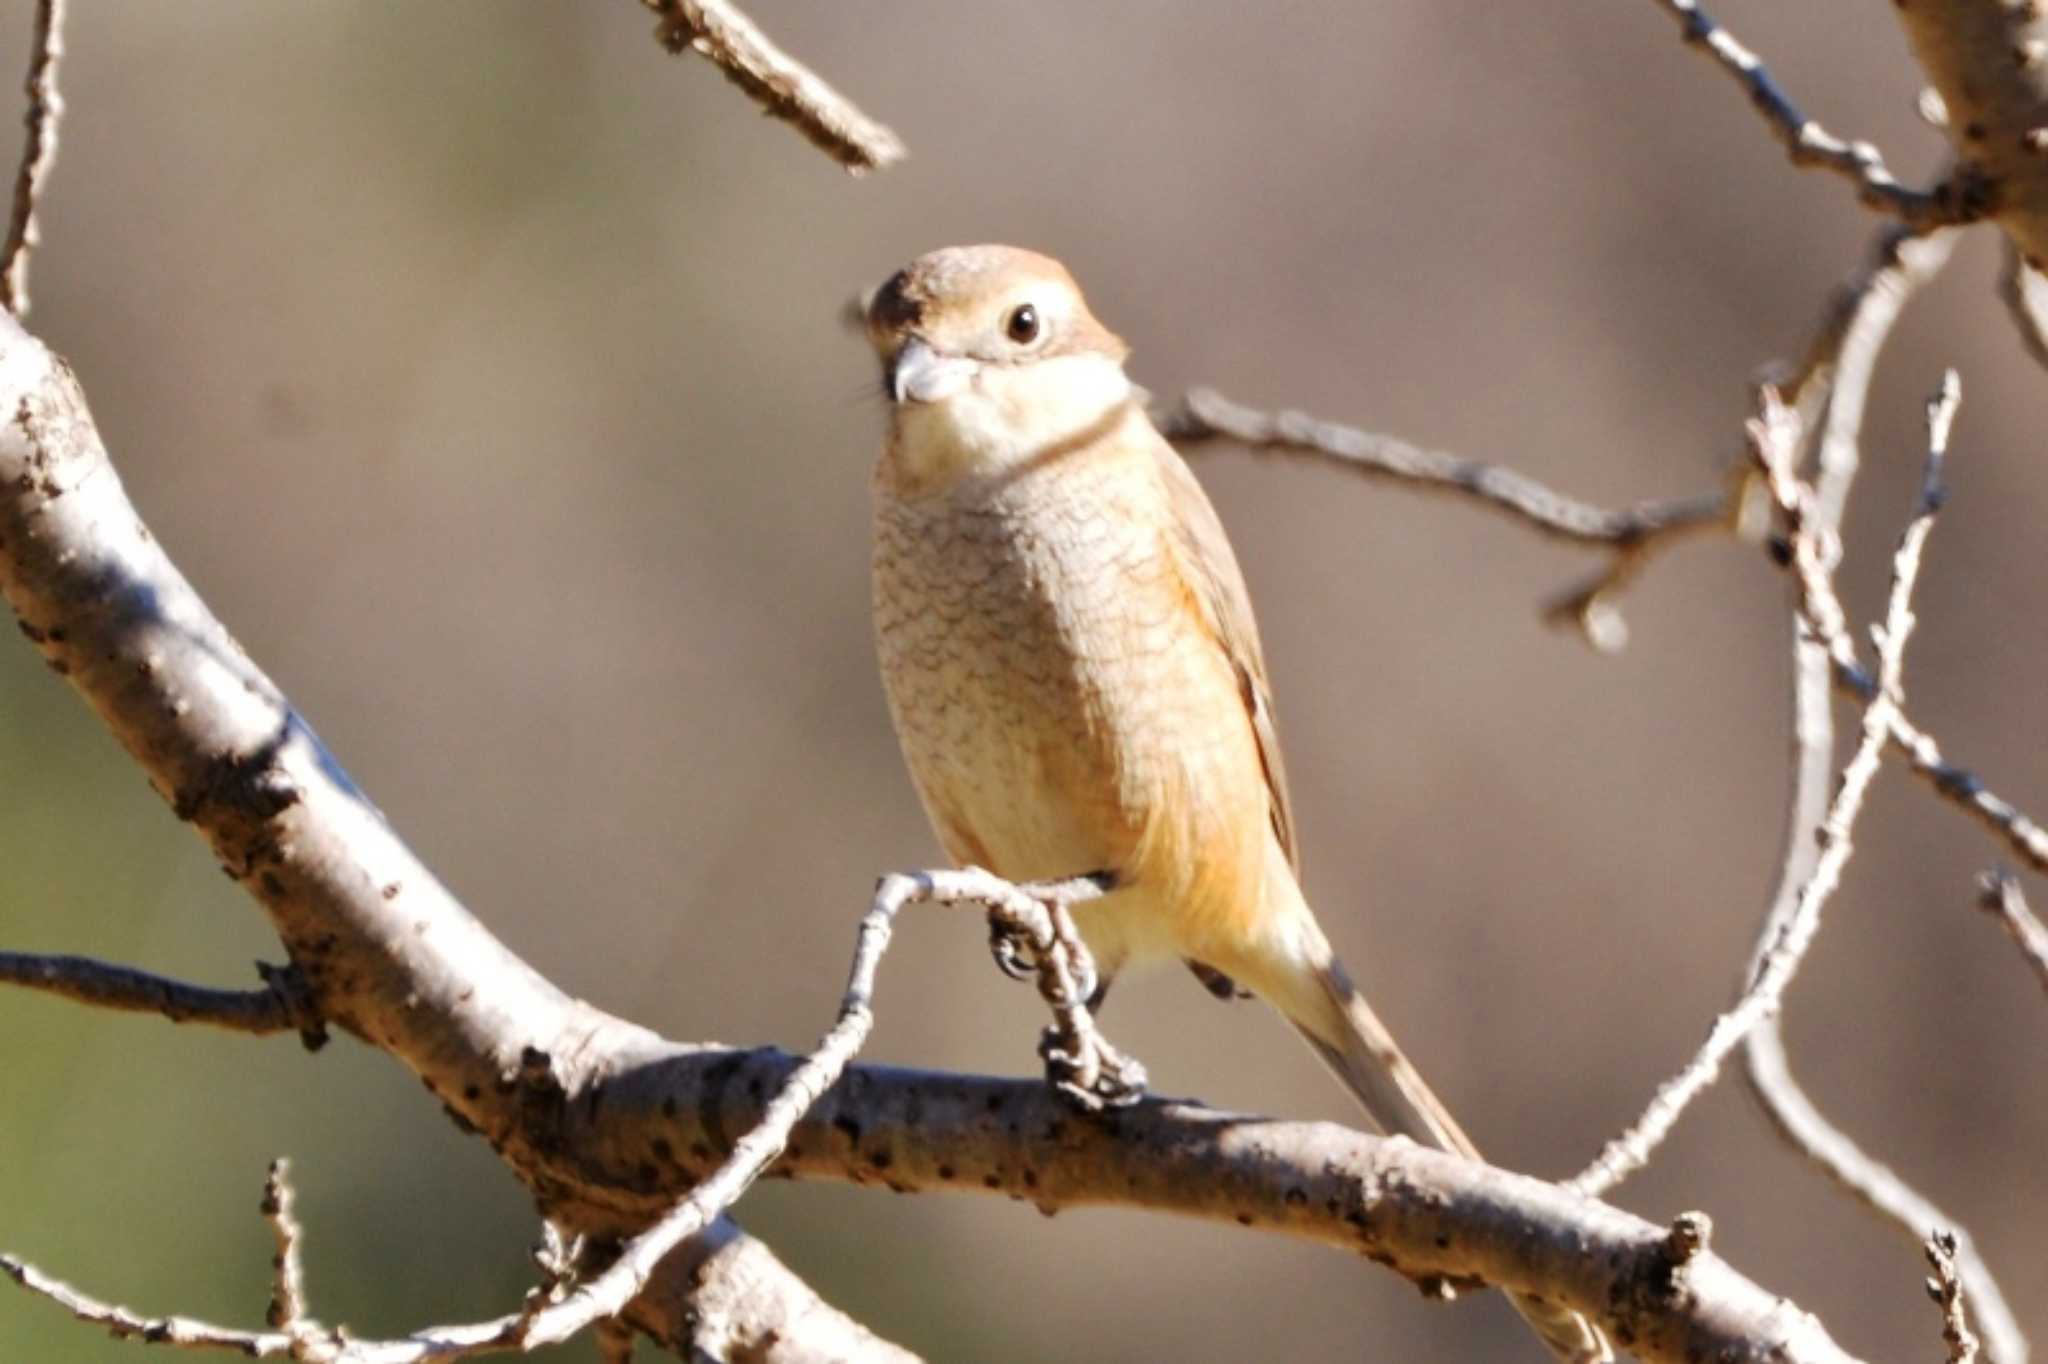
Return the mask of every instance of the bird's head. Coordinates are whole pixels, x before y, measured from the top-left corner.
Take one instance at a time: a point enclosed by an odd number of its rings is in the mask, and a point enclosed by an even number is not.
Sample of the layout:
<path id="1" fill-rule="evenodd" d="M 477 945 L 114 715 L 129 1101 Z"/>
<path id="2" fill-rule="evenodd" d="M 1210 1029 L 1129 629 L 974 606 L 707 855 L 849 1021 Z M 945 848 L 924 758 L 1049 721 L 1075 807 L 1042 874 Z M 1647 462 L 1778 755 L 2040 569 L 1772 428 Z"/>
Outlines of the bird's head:
<path id="1" fill-rule="evenodd" d="M 1000 473 L 1094 428 L 1121 409 L 1132 393 L 1122 365 L 1129 348 L 1091 315 L 1072 276 L 1058 261 L 1015 247 L 986 245 L 940 249 L 919 258 L 876 289 L 866 308 L 866 331 L 881 361 L 896 457 L 918 481 L 946 483 L 961 475 Z"/>

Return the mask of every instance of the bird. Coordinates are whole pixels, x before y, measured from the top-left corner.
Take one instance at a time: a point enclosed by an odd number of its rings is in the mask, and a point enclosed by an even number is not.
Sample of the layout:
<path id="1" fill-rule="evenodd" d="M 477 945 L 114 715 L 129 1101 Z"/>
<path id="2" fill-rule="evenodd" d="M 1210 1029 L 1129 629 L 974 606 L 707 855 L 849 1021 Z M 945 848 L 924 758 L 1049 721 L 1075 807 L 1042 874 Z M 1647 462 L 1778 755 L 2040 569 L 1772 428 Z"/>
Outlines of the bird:
<path id="1" fill-rule="evenodd" d="M 1091 313 L 1073 276 L 1055 259 L 1020 247 L 981 244 L 930 251 L 893 275 L 869 297 L 864 329 L 880 361 L 888 427 L 873 476 L 872 608 L 880 672 L 904 758 L 935 834 L 951 859 L 1021 884 L 1096 875 L 1107 891 L 1071 909 L 1103 994 L 1122 970 L 1179 959 L 1219 996 L 1247 991 L 1275 1007 L 1385 1131 L 1477 1160 L 1479 1153 L 1352 982 L 1306 900 L 1271 687 L 1247 586 L 1218 514 L 1184 460 L 1152 423 L 1124 366 L 1130 348 Z M 1558 1358 L 1589 1362 L 1612 1358 L 1598 1329 L 1566 1308 L 1519 1296 L 1513 1301 Z"/>

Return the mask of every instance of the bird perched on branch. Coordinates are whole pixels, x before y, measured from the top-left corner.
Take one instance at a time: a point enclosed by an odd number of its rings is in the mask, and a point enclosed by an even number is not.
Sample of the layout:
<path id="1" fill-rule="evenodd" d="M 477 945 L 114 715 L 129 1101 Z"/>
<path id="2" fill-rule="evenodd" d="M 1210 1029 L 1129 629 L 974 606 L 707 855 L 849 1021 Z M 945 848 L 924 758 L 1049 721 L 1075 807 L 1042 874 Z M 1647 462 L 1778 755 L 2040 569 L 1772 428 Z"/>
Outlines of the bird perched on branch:
<path id="1" fill-rule="evenodd" d="M 1267 673 L 1245 584 L 1219 518 L 1184 461 L 1151 424 L 1122 368 L 1129 348 L 1090 313 L 1071 275 L 1056 260 L 1017 247 L 979 246 L 935 250 L 894 275 L 872 296 L 865 318 L 890 402 L 889 430 L 875 473 L 874 617 L 883 679 L 901 746 L 931 822 L 950 857 L 1022 883 L 1106 873 L 1109 893 L 1072 910 L 1104 987 L 1125 967 L 1178 958 L 1220 994 L 1241 985 L 1278 1009 L 1385 1130 L 1476 1159 L 1477 1152 L 1353 985 L 1305 901 Z M 1516 1298 L 1516 1305 L 1561 1359 L 1609 1359 L 1605 1340 L 1582 1318 L 1551 1304 Z"/>

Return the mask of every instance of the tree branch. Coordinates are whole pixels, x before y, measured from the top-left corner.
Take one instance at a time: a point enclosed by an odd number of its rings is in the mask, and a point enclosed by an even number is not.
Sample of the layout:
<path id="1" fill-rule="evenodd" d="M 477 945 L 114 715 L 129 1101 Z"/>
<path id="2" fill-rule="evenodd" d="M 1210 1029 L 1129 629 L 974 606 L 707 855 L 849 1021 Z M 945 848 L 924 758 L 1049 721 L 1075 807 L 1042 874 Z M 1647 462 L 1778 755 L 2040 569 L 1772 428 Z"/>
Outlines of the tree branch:
<path id="1" fill-rule="evenodd" d="M 1802 112 L 1776 82 L 1760 58 L 1709 16 L 1696 0 L 1656 0 L 1679 24 L 1684 40 L 1701 51 L 1743 89 L 1795 166 L 1824 168 L 1855 184 L 1860 202 L 1889 214 L 1917 231 L 1972 222 L 1984 213 L 1983 194 L 1967 176 L 1957 175 L 1925 192 L 1898 183 L 1874 144 L 1841 140 Z"/>
<path id="2" fill-rule="evenodd" d="M 1860 433 L 1875 364 L 1907 299 L 1944 267 L 1960 234 L 1949 230 L 1917 239 L 1898 227 L 1880 232 L 1871 263 L 1839 291 L 1788 389 L 1802 405 L 1818 408 L 1820 431 L 1808 517 L 1816 532 L 1837 534 L 1848 495 L 1861 463 Z M 1807 1095 L 1794 1076 L 1784 1042 L 1781 1015 L 1773 1014 L 1752 1030 L 1745 1042 L 1746 1078 L 1769 1123 L 1792 1148 L 1876 1214 L 1918 1243 L 1930 1226 L 1955 1226 L 1954 1220 L 1833 1124 Z M 1817 837 L 1827 809 L 1835 756 L 1831 688 L 1834 675 L 1826 646 L 1807 628 L 1794 607 L 1791 636 L 1794 761 L 1781 866 L 1774 895 L 1760 927 L 1744 984 L 1752 982 L 1797 909 L 1801 890 L 1822 850 Z M 2024 1364 L 2028 1346 L 1997 1282 L 1966 1232 L 1954 1232 L 1960 1268 L 1999 1361 Z"/>
<path id="3" fill-rule="evenodd" d="M 725 0 L 642 0 L 660 18 L 655 37 L 672 54 L 691 50 L 712 63 L 769 115 L 790 124 L 853 175 L 888 167 L 907 155 L 903 143 L 891 129 L 868 116 L 815 73 L 780 50 L 741 9 Z"/>
<path id="4" fill-rule="evenodd" d="M 197 1022 L 258 1036 L 297 1029 L 313 1048 L 325 1042 L 324 1028 L 289 969 L 257 963 L 267 985 L 262 990 L 232 991 L 199 986 L 95 959 L 66 955 L 39 955 L 0 951 L 0 982 L 40 990 L 96 1007 L 125 1011 L 158 1013 L 173 1022 Z"/>
<path id="5" fill-rule="evenodd" d="M 1238 404 L 1211 388 L 1189 389 L 1173 406 L 1154 410 L 1153 422 L 1168 438 L 1185 447 L 1224 438 L 1259 454 L 1272 453 L 1332 460 L 1347 470 L 1420 490 L 1463 494 L 1553 540 L 1610 551 L 1609 567 L 1589 583 L 1564 594 L 1546 608 L 1546 619 L 1579 626 L 1593 645 L 1609 652 L 1625 644 L 1626 632 L 1612 602 L 1655 553 L 1692 534 L 1732 526 L 1736 510 L 1729 493 L 1715 492 L 1608 511 L 1560 493 L 1510 468 L 1421 448 L 1395 438 L 1321 420 L 1291 409 L 1272 414 Z"/>
<path id="6" fill-rule="evenodd" d="M 26 89 L 26 135 L 22 159 L 15 182 L 8 228 L 0 252 L 0 306 L 20 319 L 30 312 L 29 273 L 31 251 L 40 241 L 36 212 L 40 195 L 57 156 L 59 127 L 64 106 L 57 79 L 62 54 L 65 0 L 37 0 Z"/>
<path id="7" fill-rule="evenodd" d="M 1738 1004 L 1716 1019 L 1704 1044 L 1685 1068 L 1660 1088 L 1637 1123 L 1608 1143 L 1594 1163 L 1569 1183 L 1575 1191 L 1597 1197 L 1643 1166 L 1694 1098 L 1715 1080 L 1726 1057 L 1761 1020 L 1775 1014 L 1820 924 L 1821 912 L 1853 850 L 1851 833 L 1890 732 L 1890 715 L 1903 701 L 1903 650 L 1913 622 L 1909 604 L 1925 537 L 1940 502 L 1938 480 L 1959 388 L 1952 371 L 1929 411 L 1929 452 L 1921 499 L 1903 535 L 1894 563 L 1893 586 L 1879 651 L 1883 669 L 1878 693 L 1867 709 L 1859 748 L 1843 771 L 1833 801 L 1820 827 L 1821 852 L 1800 891 L 1796 910 L 1780 927 Z M 1763 412 L 1749 424 L 1750 448 L 1788 522 L 1801 584 L 1801 616 L 1809 631 L 1826 641 L 1844 637 L 1841 609 L 1832 586 L 1833 559 L 1807 519 L 1813 495 L 1793 472 L 1800 442 L 1797 418 L 1766 389 Z"/>
<path id="8" fill-rule="evenodd" d="M 1975 195 L 2027 260 L 2037 268 L 2048 256 L 2048 113 L 2048 15 L 2037 5 L 1996 0 L 1917 0 L 1893 8 L 1920 68 L 1947 107 L 1946 132 L 1963 174 L 1979 187 Z"/>
<path id="9" fill-rule="evenodd" d="M 2007 872 L 1994 871 L 1980 877 L 1979 907 L 2000 919 L 2044 989 L 2048 991 L 2048 929 L 2032 911 L 2016 878 Z"/>
<path id="10" fill-rule="evenodd" d="M 0 590 L 49 666 L 69 679 L 176 812 L 206 839 L 229 874 L 263 905 L 283 943 L 313 1015 L 390 1053 L 416 1072 L 460 1124 L 489 1134 L 505 1161 L 571 1229 L 619 1236 L 639 1228 L 620 1214 L 618 1193 L 575 1176 L 574 1155 L 555 1144 L 550 1116 L 568 1088 L 582 1086 L 619 1045 L 638 1044 L 652 1035 L 565 995 L 502 945 L 437 882 L 197 596 L 137 515 L 109 461 L 74 377 L 10 317 L 0 319 Z M 761 1313 L 732 1327 L 739 1334 L 769 1334 L 780 1321 L 802 1340 L 844 1338 L 839 1313 L 814 1310 L 816 1295 L 765 1253 L 727 1258 L 758 1273 L 752 1296 Z M 667 1342 L 692 1340 L 691 1293 L 652 1294 L 634 1307 L 633 1324 Z M 573 1060 L 552 1069 L 549 1049 Z"/>
<path id="11" fill-rule="evenodd" d="M 737 1147 L 798 1064 L 775 1053 L 678 1046 L 564 995 L 491 936 L 418 863 L 263 674 L 238 649 L 136 518 L 69 374 L 10 320 L 0 322 L 0 539 L 0 587 L 48 663 L 64 673 L 272 919 L 321 1016 L 402 1060 L 425 1080 L 459 1123 L 481 1131 L 555 1222 L 594 1241 L 627 1239 L 654 1223 Z M 776 1172 L 915 1188 L 998 1191 L 1050 1208 L 1111 1203 L 1231 1220 L 1349 1248 L 1443 1286 L 1483 1282 L 1556 1299 L 1599 1320 L 1645 1358 L 1844 1360 L 1821 1326 L 1705 1252 L 1679 1263 L 1663 1229 L 1530 1178 L 1324 1125 L 1276 1123 L 1155 1102 L 1084 1116 L 1046 1085 L 852 1067 L 792 1129 Z M 681 1245 L 627 1312 L 632 1324 L 672 1347 L 697 1340 L 700 1323 L 672 1265 L 704 1250 L 703 1236 Z M 750 1330 L 813 1329 L 780 1313 L 794 1289 L 750 1317 Z"/>
<path id="12" fill-rule="evenodd" d="M 1943 1339 L 1948 1348 L 1947 1364 L 1973 1364 L 1979 1357 L 1980 1343 L 1968 1325 L 1965 1303 L 1965 1288 L 1958 1271 L 1956 1238 L 1952 1233 L 1938 1232 L 1929 1237 L 1925 1244 L 1926 1257 L 1933 1274 L 1926 1282 L 1927 1291 L 1941 1310 L 1943 1318 Z"/>

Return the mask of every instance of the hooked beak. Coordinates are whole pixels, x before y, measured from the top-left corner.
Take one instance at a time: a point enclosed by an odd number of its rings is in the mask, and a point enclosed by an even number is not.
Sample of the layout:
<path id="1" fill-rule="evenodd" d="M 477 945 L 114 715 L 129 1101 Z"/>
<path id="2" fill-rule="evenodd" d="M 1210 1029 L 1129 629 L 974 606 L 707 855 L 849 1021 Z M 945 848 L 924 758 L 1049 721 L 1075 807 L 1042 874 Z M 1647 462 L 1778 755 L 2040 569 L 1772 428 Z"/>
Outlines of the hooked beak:
<path id="1" fill-rule="evenodd" d="M 978 362 L 964 357 L 949 357 L 938 354 L 923 339 L 913 336 L 906 339 L 889 365 L 886 377 L 888 390 L 894 402 L 936 403 L 964 389 L 979 371 Z"/>

